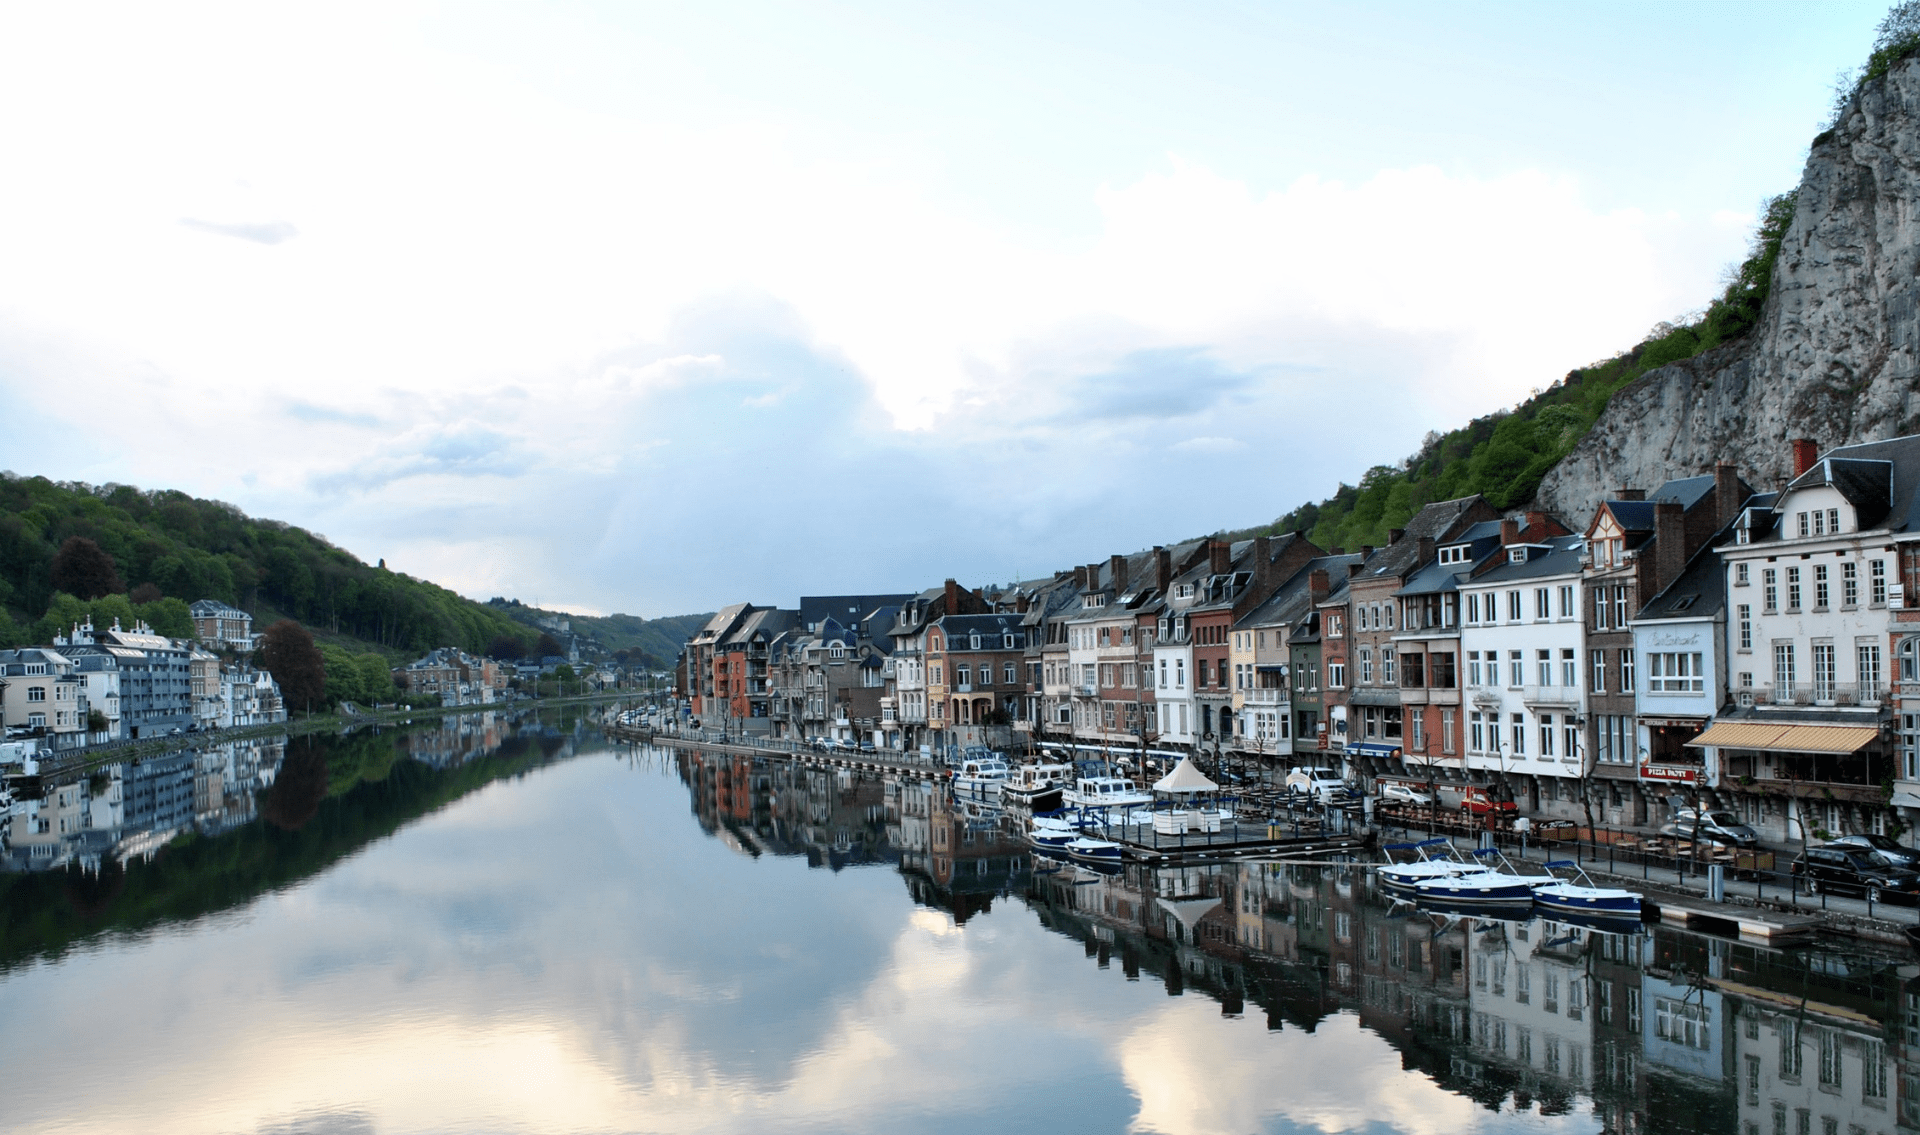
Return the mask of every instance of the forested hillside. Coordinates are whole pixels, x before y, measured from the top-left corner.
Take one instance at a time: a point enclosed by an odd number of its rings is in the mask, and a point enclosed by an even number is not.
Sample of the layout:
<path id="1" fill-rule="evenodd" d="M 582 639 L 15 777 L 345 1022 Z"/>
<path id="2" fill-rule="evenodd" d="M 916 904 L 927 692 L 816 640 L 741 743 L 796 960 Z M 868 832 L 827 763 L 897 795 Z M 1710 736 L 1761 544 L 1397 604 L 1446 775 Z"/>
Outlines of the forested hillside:
<path id="1" fill-rule="evenodd" d="M 34 640 L 79 609 L 71 596 L 57 596 L 55 556 L 71 536 L 93 541 L 112 559 L 112 582 L 99 587 L 101 611 L 129 611 L 154 623 L 163 633 L 186 634 L 184 603 L 203 598 L 218 599 L 252 611 L 295 618 L 321 632 L 350 638 L 405 656 L 448 645 L 483 653 L 501 635 L 531 644 L 537 635 L 504 612 L 425 581 L 365 563 L 313 533 L 275 521 L 250 518 L 231 505 L 164 490 L 146 491 L 123 485 L 95 486 L 0 474 L 0 643 L 11 646 Z"/>
<path id="2" fill-rule="evenodd" d="M 511 601 L 493 600 L 488 606 L 502 611 L 531 627 L 537 628 L 541 617 L 556 615 L 568 619 L 574 632 L 594 639 L 610 652 L 627 651 L 636 663 L 656 667 L 670 667 L 684 645 L 712 616 L 712 612 L 650 619 L 621 613 L 604 616 L 586 616 L 546 611 Z"/>

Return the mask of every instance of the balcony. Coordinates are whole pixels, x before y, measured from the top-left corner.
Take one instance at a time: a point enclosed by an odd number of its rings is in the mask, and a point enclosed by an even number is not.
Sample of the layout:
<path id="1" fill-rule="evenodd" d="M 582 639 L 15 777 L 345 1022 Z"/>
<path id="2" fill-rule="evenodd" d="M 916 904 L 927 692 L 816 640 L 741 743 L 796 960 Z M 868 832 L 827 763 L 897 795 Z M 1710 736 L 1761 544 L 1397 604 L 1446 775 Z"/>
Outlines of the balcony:
<path id="1" fill-rule="evenodd" d="M 1076 696 L 1089 697 L 1094 697 L 1098 696 L 1098 690 L 1097 686 L 1090 684 L 1082 684 L 1074 687 L 1074 692 Z"/>
<path id="2" fill-rule="evenodd" d="M 1568 686 L 1547 686 L 1531 685 L 1523 687 L 1522 702 L 1527 705 L 1559 706 L 1571 708 L 1578 707 L 1580 700 L 1580 691 L 1578 687 Z"/>
<path id="3" fill-rule="evenodd" d="M 1878 706 L 1888 701 L 1890 690 L 1886 685 L 1846 683 L 1810 683 L 1774 686 L 1737 687 L 1731 692 L 1737 704 L 1746 705 L 1855 706 Z M 1657 698 L 1667 692 L 1650 690 L 1650 695 Z"/>
<path id="4" fill-rule="evenodd" d="M 1245 691 L 1245 702 L 1250 705 L 1273 705 L 1286 704 L 1289 700 L 1288 695 L 1289 691 L 1283 688 L 1256 688 Z"/>

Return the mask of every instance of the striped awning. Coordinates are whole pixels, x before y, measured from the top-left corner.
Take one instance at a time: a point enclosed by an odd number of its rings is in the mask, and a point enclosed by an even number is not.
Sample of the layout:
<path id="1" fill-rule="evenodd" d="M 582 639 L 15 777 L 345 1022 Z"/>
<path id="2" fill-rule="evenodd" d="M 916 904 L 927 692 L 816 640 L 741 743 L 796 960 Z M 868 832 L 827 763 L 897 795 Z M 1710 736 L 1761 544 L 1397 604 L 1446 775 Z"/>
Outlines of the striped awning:
<path id="1" fill-rule="evenodd" d="M 1749 721 L 1717 722 L 1685 744 L 1689 747 L 1705 747 L 1762 750 L 1818 754 L 1844 754 L 1856 752 L 1875 741 L 1879 735 L 1878 727 L 1834 725 L 1804 725 Z"/>

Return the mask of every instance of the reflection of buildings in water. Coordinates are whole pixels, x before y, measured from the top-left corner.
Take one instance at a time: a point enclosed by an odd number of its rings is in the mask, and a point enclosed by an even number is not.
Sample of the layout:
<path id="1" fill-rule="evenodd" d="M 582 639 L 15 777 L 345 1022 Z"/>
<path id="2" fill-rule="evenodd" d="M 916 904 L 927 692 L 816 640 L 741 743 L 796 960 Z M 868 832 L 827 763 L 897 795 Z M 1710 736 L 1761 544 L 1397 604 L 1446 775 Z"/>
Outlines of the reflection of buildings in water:
<path id="1" fill-rule="evenodd" d="M 950 912 L 959 924 L 990 909 L 993 899 L 1023 886 L 1030 866 L 1029 849 L 1006 814 L 996 807 L 954 799 L 948 784 L 921 784 L 904 791 L 917 809 L 924 809 L 924 848 L 917 851 L 900 848 L 902 872 L 915 901 Z M 902 831 L 909 827 L 903 816 Z"/>
<path id="2" fill-rule="evenodd" d="M 511 728 L 498 711 L 483 711 L 478 713 L 446 715 L 439 719 L 437 727 L 407 730 L 399 735 L 399 746 L 408 757 L 437 768 L 446 768 L 499 750 Z"/>
<path id="3" fill-rule="evenodd" d="M 674 759 L 682 781 L 689 787 L 691 808 L 704 829 L 743 854 L 799 855 L 812 865 L 837 869 L 850 865 L 892 861 L 895 855 L 886 838 L 888 808 L 885 787 L 878 778 L 856 775 L 849 770 L 817 769 L 782 760 L 714 753 L 702 750 L 681 750 Z"/>
<path id="4" fill-rule="evenodd" d="M 255 819 L 259 792 L 270 785 L 284 755 L 283 739 L 227 742 L 204 749 L 174 751 L 138 761 L 105 765 L 82 777 L 47 786 L 41 797 L 17 802 L 6 826 L 7 864 L 13 870 L 47 870 L 75 864 L 97 870 L 104 855 L 118 860 L 149 857 L 178 834 L 190 830 L 212 835 Z"/>
<path id="5" fill-rule="evenodd" d="M 1587 971 L 1587 955 L 1598 933 L 1540 919 L 1526 924 L 1488 920 L 1465 920 L 1469 926 L 1466 934 L 1471 1022 L 1469 1046 L 1473 1056 L 1498 1065 L 1516 1080 L 1517 1089 L 1545 1099 L 1561 1099 L 1590 1087 L 1590 1054 L 1593 1049 L 1592 988 Z M 1484 1075 L 1484 1067 L 1462 1068 L 1471 1076 Z"/>
<path id="6" fill-rule="evenodd" d="M 1727 1045 L 1742 1135 L 1891 1135 L 1896 1128 L 1920 1125 L 1911 1076 L 1900 1074 L 1882 1024 L 1850 1007 L 1809 1000 L 1728 997 L 1705 1006 L 1664 996 L 1648 1002 L 1648 1036 L 1665 1031 L 1669 1046 L 1691 1046 L 1700 1034 Z M 1724 1016 L 1716 1022 L 1702 1010 L 1721 1007 Z"/>

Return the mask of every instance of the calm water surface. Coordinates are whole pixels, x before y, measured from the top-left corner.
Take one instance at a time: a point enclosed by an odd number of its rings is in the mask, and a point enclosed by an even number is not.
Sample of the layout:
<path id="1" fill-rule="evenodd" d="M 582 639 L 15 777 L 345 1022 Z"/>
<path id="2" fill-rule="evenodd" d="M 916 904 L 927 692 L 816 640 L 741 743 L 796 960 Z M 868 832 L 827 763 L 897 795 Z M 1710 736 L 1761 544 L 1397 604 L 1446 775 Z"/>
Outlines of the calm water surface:
<path id="1" fill-rule="evenodd" d="M 206 753 L 50 788 L 34 816 L 71 823 L 42 836 L 16 815 L 0 892 L 0 1128 L 22 1131 L 265 1132 L 1260 1132 L 1695 1131 L 1729 1135 L 1889 1135 L 1920 1124 L 1915 970 L 1905 957 L 1835 949 L 1780 951 L 1667 931 L 1629 937 L 1535 924 L 1397 918 L 1353 868 L 1252 865 L 1105 878 L 1035 860 L 990 817 L 955 809 L 930 788 L 746 760 L 608 745 L 589 718 L 463 718 L 418 730 Z"/>

